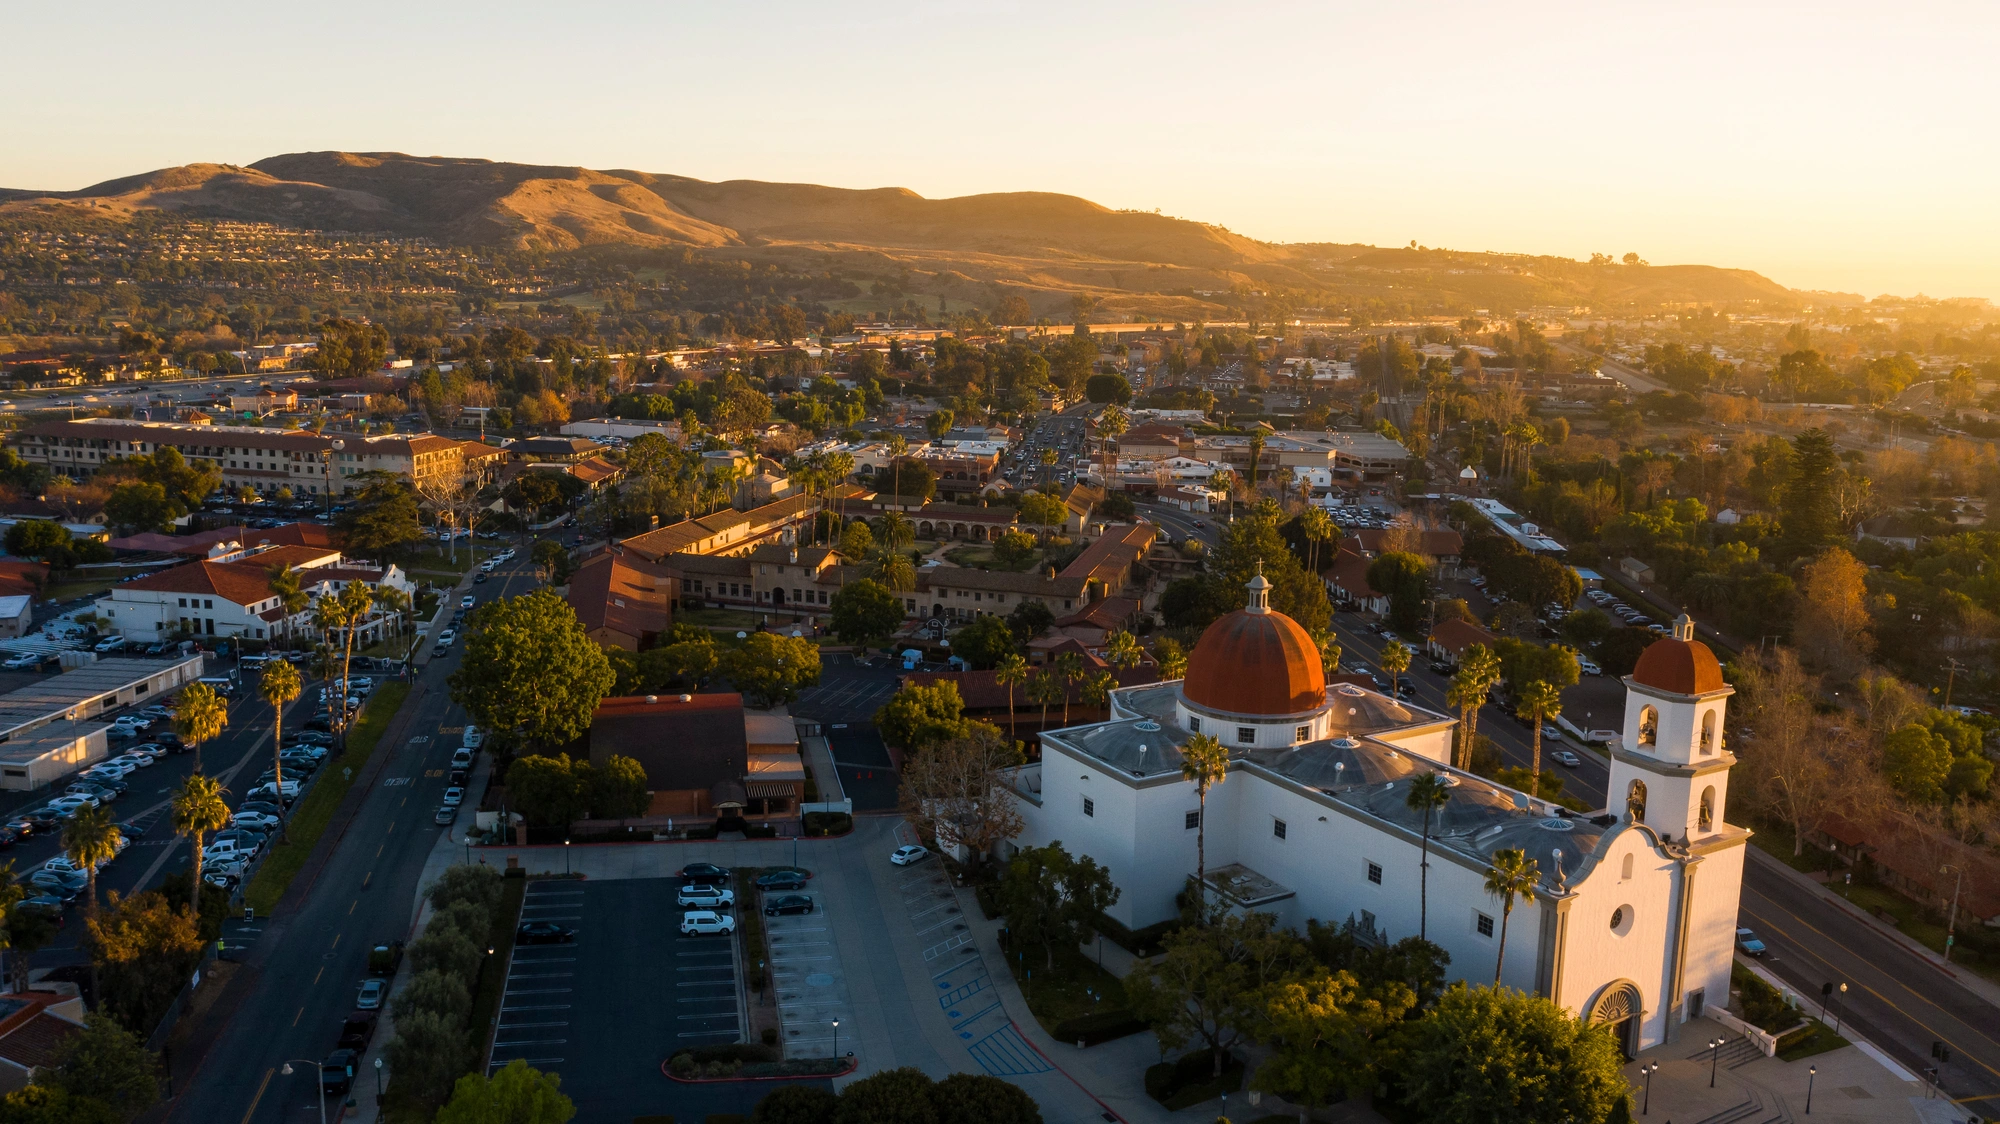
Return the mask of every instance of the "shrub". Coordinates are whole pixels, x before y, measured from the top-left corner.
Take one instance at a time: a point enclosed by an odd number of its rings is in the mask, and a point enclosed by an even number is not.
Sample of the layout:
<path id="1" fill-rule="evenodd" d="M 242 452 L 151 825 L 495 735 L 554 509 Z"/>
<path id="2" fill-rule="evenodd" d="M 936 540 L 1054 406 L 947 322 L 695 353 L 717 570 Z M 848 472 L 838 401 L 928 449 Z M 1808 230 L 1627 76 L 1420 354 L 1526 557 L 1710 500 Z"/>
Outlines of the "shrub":
<path id="1" fill-rule="evenodd" d="M 1058 1022 L 1049 1032 L 1057 1041 L 1067 1044 L 1081 1041 L 1088 1045 L 1095 1045 L 1147 1030 L 1149 1025 L 1128 1009 L 1119 1008 L 1077 1016 Z"/>
<path id="2" fill-rule="evenodd" d="M 425 933 L 409 946 L 408 954 L 414 971 L 438 970 L 468 983 L 475 978 L 484 949 L 456 928 L 434 925 L 427 926 Z"/>
<path id="3" fill-rule="evenodd" d="M 499 904 L 502 894 L 501 873 L 490 866 L 479 864 L 458 864 L 447 868 L 432 885 L 428 899 L 435 910 L 442 910 L 456 901 L 471 901 L 489 912 Z"/>
<path id="4" fill-rule="evenodd" d="M 841 1094 L 835 1116 L 835 1124 L 938 1124 L 938 1117 L 931 1100 L 932 1078 L 913 1067 L 902 1067 L 879 1072 L 848 1085 Z"/>
<path id="5" fill-rule="evenodd" d="M 1241 1087 L 1245 1070 L 1243 1063 L 1232 1056 L 1227 1061 L 1220 1077 L 1213 1077 L 1213 1057 L 1204 1048 L 1177 1060 L 1148 1067 L 1144 1075 L 1147 1094 L 1171 1112 L 1190 1107 L 1218 1097 L 1222 1092 L 1233 1092 Z"/>
<path id="6" fill-rule="evenodd" d="M 954 1073 L 931 1087 L 931 1098 L 938 1124 L 1042 1124 L 1042 1118 L 1034 1100 L 1020 1088 L 999 1078 L 983 1074 Z"/>
<path id="7" fill-rule="evenodd" d="M 429 1012 L 450 1020 L 463 1020 L 471 1005 L 471 995 L 466 981 L 436 969 L 417 972 L 394 998 L 392 1009 L 398 1025 L 411 1014 L 420 1011 Z"/>
<path id="8" fill-rule="evenodd" d="M 823 836 L 847 834 L 852 828 L 852 817 L 846 813 L 812 812 L 802 817 L 806 836 Z"/>
<path id="9" fill-rule="evenodd" d="M 800 1085 L 782 1086 L 767 1095 L 758 1103 L 751 1116 L 752 1124 L 833 1124 L 839 1098 L 832 1092 L 817 1085 Z"/>
<path id="10" fill-rule="evenodd" d="M 466 1070 L 471 1059 L 462 1017 L 450 1020 L 433 1012 L 419 1011 L 397 1020 L 396 1035 L 389 1048 L 389 1063 L 399 1082 L 405 1083 L 419 1100 L 432 1104 L 441 1103 L 449 1093 L 456 1078 Z"/>

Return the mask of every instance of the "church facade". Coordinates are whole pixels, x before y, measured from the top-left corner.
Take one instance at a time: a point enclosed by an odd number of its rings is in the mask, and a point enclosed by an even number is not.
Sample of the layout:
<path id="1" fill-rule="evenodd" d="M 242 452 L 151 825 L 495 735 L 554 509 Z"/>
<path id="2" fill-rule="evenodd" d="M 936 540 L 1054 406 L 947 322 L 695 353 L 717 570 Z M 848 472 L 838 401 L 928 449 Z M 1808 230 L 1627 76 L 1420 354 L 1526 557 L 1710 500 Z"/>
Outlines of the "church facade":
<path id="1" fill-rule="evenodd" d="M 1108 721 L 1045 733 L 1041 761 L 1013 771 L 1009 781 L 1025 822 L 1017 846 L 1058 842 L 1107 866 L 1122 892 L 1111 916 L 1135 930 L 1176 916 L 1176 898 L 1197 871 L 1197 836 L 1205 837 L 1207 887 L 1229 908 L 1269 911 L 1301 931 L 1308 919 L 1352 924 L 1371 939 L 1394 941 L 1421 934 L 1450 954 L 1450 977 L 1540 993 L 1588 1020 L 1612 1025 L 1628 1053 L 1671 1039 L 1679 1023 L 1727 1003 L 1746 831 L 1726 822 L 1727 781 L 1733 758 L 1721 744 L 1727 687 L 1717 661 L 1685 618 L 1646 651 L 1629 678 L 1623 738 L 1611 748 L 1612 809 L 1580 814 L 1450 766 L 1454 719 L 1348 684 L 1328 688 L 1315 644 L 1298 624 L 1267 607 L 1269 585 L 1260 575 L 1249 583 L 1249 605 L 1212 624 L 1190 655 L 1185 680 L 1116 690 Z M 1227 778 L 1208 791 L 1205 813 L 1182 770 L 1181 746 L 1198 733 L 1215 737 L 1231 752 Z M 1539 880 L 1507 913 L 1483 885 L 1494 852 L 1519 847 L 1539 866 Z M 1406 803 L 1411 780 L 1433 772 L 1445 779 L 1449 799 L 1430 816 L 1428 874 L 1423 867 L 1424 816 Z"/>

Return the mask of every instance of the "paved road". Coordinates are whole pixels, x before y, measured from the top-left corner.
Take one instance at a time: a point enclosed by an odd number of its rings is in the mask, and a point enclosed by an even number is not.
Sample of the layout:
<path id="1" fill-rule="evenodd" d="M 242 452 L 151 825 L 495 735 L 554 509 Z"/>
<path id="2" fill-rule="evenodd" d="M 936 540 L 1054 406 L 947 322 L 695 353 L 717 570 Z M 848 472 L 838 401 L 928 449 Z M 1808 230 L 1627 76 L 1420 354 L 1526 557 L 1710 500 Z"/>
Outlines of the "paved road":
<path id="1" fill-rule="evenodd" d="M 303 1068 L 289 1078 L 278 1072 L 288 1059 L 316 1062 L 332 1049 L 343 1016 L 351 1010 L 358 982 L 366 975 L 366 951 L 375 941 L 412 937 L 413 906 L 423 865 L 444 828 L 432 824 L 464 714 L 449 702 L 446 678 L 459 662 L 457 648 L 420 671 L 405 711 L 409 719 L 395 743 L 381 745 L 362 780 L 369 783 L 358 811 L 313 883 L 257 932 L 244 967 L 252 987 L 194 1074 L 176 1072 L 178 1095 L 166 1119 L 191 1123 L 317 1121 L 316 1075 Z M 524 592 L 535 583 L 523 564 L 476 589 L 482 599 Z"/>
<path id="2" fill-rule="evenodd" d="M 1816 1001 L 1825 982 L 1848 984 L 1847 998 L 1830 1012 L 1917 1074 L 1934 1064 L 1929 1055 L 1934 1040 L 1950 1046 L 1953 1058 L 1940 1075 L 1944 1090 L 1988 1118 L 2000 1114 L 2000 1009 L 1971 992 L 1937 966 L 1844 911 L 1845 907 L 1793 878 L 1774 860 L 1753 852 L 1746 869 L 1738 919 L 1766 941 L 1768 966 L 1802 994 Z"/>

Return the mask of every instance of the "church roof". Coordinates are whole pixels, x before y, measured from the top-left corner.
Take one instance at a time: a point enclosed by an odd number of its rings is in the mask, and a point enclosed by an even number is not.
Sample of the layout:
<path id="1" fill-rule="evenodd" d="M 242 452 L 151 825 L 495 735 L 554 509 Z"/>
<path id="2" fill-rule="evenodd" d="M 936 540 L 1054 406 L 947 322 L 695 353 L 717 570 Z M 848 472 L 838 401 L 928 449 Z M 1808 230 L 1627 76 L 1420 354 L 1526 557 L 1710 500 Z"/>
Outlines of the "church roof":
<path id="1" fill-rule="evenodd" d="M 1675 694 L 1698 695 L 1727 688 L 1719 662 L 1706 644 L 1693 638 L 1692 621 L 1683 615 L 1674 622 L 1674 633 L 1655 642 L 1642 653 L 1632 673 L 1632 680 L 1639 684 Z"/>
<path id="2" fill-rule="evenodd" d="M 1191 704 L 1217 711 L 1243 715 L 1288 715 L 1318 709 L 1326 699 L 1326 681 L 1317 646 L 1303 628 L 1286 615 L 1267 608 L 1269 582 L 1260 573 L 1250 581 L 1251 603 L 1247 608 L 1226 615 L 1209 626 L 1190 653 L 1182 692 Z"/>

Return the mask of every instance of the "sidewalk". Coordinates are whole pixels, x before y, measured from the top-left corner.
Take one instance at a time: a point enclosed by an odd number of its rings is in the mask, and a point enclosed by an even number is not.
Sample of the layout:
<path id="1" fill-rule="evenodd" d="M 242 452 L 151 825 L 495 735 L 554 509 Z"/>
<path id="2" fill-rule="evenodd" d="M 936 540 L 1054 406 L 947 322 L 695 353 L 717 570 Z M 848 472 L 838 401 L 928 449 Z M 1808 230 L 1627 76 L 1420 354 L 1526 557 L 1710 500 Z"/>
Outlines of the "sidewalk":
<path id="1" fill-rule="evenodd" d="M 1729 1121 L 1756 1124 L 1803 1121 L 1810 1090 L 1812 1120 L 1833 1124 L 1889 1121 L 1940 1124 L 1945 1120 L 1963 1120 L 1962 1114 L 1953 1114 L 1948 1101 L 1925 1098 L 1925 1087 L 1866 1045 L 1849 1046 L 1795 1062 L 1766 1058 L 1712 1020 L 1696 1019 L 1682 1026 L 1678 1040 L 1643 1051 L 1624 1071 L 1633 1088 L 1634 1119 L 1684 1120 L 1688 1124 Z M 1713 1055 L 1703 1044 L 1718 1037 L 1732 1040 Z M 1654 1062 L 1660 1065 L 1649 1081 L 1642 1070 Z"/>

